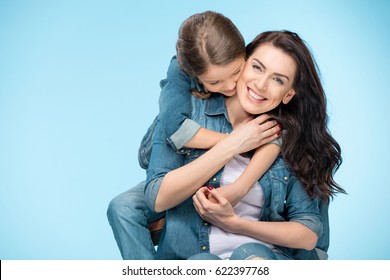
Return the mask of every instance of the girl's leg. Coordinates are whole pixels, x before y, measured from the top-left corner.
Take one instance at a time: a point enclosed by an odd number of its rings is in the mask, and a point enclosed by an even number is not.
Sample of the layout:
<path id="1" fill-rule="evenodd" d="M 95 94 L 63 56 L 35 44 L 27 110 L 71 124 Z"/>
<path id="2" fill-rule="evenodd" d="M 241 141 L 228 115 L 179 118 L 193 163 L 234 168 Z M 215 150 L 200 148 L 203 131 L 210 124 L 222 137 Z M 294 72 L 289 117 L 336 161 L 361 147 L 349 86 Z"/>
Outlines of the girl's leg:
<path id="1" fill-rule="evenodd" d="M 156 214 L 148 209 L 144 196 L 145 181 L 116 197 L 110 202 L 107 212 L 107 216 L 123 259 L 130 260 L 155 259 L 155 251 L 148 225 L 149 222 L 156 220 L 163 216 L 166 213 Z"/>

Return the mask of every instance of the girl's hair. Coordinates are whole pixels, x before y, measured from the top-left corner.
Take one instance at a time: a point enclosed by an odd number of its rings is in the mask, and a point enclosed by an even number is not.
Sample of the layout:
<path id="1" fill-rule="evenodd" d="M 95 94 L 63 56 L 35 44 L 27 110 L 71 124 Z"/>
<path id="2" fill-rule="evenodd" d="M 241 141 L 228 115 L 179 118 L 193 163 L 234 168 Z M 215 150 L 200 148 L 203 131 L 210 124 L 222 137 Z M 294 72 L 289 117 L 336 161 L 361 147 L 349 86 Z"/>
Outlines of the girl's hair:
<path id="1" fill-rule="evenodd" d="M 245 42 L 240 32 L 231 20 L 219 13 L 211 11 L 195 14 L 191 16 L 183 22 L 179 30 L 179 37 L 176 44 L 177 59 L 180 67 L 185 73 L 193 77 L 196 77 L 206 72 L 210 64 L 214 65 L 223 66 L 228 64 L 240 57 L 245 57 Z M 209 95 L 206 91 L 198 92 L 193 93 L 204 98 Z"/>
<path id="2" fill-rule="evenodd" d="M 331 135 L 327 127 L 326 98 L 318 73 L 318 67 L 309 49 L 303 40 L 295 33 L 287 31 L 270 31 L 258 35 L 246 48 L 248 58 L 261 44 L 270 43 L 294 59 L 297 69 L 293 84 L 296 94 L 288 104 L 282 104 L 275 111 L 275 117 L 282 125 L 285 130 L 282 136 L 283 142 L 281 152 L 286 163 L 292 170 L 303 184 L 307 192 L 312 198 L 317 197 L 328 199 L 338 193 L 347 193 L 334 180 L 333 175 L 342 163 L 341 150 L 340 146 Z"/>

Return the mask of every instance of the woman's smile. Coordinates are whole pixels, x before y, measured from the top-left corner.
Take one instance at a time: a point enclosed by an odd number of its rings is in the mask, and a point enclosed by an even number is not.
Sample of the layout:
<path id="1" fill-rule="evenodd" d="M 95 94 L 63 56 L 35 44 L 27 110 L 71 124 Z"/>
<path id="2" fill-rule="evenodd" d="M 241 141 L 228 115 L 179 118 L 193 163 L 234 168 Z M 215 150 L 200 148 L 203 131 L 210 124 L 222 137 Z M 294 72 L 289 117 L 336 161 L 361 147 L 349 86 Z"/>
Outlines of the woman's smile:
<path id="1" fill-rule="evenodd" d="M 261 102 L 267 100 L 266 98 L 258 94 L 250 88 L 248 88 L 248 92 L 249 98 L 256 102 Z"/>

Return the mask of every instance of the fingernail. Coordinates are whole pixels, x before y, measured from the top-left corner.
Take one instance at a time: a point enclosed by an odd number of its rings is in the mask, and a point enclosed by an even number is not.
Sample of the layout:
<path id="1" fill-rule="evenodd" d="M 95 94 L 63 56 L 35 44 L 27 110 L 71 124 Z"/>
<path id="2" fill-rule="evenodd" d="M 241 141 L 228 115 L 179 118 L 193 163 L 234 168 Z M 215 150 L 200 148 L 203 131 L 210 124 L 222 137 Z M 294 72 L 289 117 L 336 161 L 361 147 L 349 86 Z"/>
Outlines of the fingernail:
<path id="1" fill-rule="evenodd" d="M 281 132 L 279 131 L 276 133 L 279 137 L 281 134 Z"/>
<path id="2" fill-rule="evenodd" d="M 282 129 L 283 128 L 282 124 L 278 124 L 279 128 Z"/>
<path id="3" fill-rule="evenodd" d="M 210 191 L 214 189 L 212 186 L 208 185 L 207 187 L 209 191 L 210 189 Z"/>

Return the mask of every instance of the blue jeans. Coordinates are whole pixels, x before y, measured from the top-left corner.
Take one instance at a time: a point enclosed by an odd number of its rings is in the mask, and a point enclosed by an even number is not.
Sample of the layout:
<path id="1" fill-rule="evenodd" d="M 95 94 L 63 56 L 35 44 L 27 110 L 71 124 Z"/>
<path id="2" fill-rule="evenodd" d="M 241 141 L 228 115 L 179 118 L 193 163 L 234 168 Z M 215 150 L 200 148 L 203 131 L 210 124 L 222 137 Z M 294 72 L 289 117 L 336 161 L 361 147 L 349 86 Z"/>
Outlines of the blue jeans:
<path id="1" fill-rule="evenodd" d="M 241 245 L 235 249 L 229 259 L 232 260 L 246 260 L 257 257 L 268 260 L 288 260 L 289 258 L 282 254 L 274 251 L 262 244 L 256 243 L 248 243 Z M 217 256 L 210 253 L 199 253 L 188 258 L 188 260 L 222 260 Z"/>
<path id="2" fill-rule="evenodd" d="M 146 205 L 144 194 L 145 180 L 136 186 L 121 194 L 112 199 L 108 207 L 107 214 L 108 220 L 112 228 L 114 236 L 120 251 L 123 259 L 128 260 L 135 260 L 154 259 L 156 254 L 155 250 L 148 227 L 148 223 L 159 219 L 164 216 L 165 213 L 161 213 L 157 214 L 151 211 Z"/>

